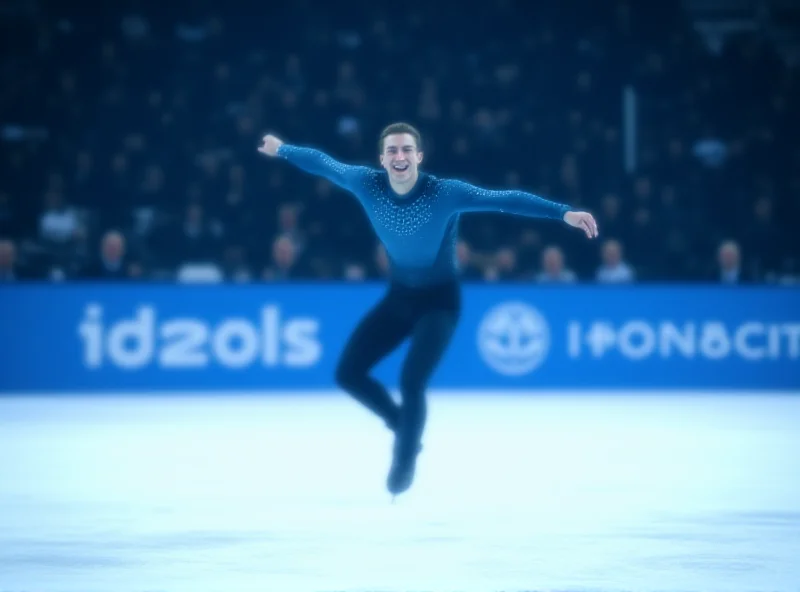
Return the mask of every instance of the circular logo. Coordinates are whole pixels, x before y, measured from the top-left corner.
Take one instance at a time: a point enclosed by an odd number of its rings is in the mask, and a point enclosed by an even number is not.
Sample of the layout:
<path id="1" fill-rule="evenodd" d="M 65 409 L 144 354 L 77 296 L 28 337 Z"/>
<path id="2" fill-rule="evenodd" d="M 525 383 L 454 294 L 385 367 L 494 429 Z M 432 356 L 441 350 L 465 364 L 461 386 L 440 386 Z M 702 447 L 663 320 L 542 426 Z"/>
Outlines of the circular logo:
<path id="1" fill-rule="evenodd" d="M 544 318 L 536 309 L 522 302 L 509 302 L 494 306 L 484 317 L 478 330 L 477 343 L 481 355 L 485 362 L 498 373 L 510 376 L 519 376 L 529 373 L 539 366 L 546 357 L 550 344 L 549 328 Z"/>

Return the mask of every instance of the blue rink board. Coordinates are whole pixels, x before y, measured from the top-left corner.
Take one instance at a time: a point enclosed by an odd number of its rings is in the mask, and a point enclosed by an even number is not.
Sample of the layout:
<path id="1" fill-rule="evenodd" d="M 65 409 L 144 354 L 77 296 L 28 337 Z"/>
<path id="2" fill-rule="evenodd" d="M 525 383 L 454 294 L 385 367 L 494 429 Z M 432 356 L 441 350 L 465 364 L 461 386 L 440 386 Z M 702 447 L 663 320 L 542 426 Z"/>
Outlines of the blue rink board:
<path id="1" fill-rule="evenodd" d="M 353 327 L 386 290 L 382 285 L 329 284 L 220 286 L 127 285 L 82 284 L 78 285 L 21 285 L 1 287 L 0 358 L 3 362 L 0 392 L 62 391 L 75 392 L 121 391 L 322 389 L 334 387 L 333 376 L 338 356 Z M 593 286 L 545 287 L 508 285 L 465 285 L 463 316 L 451 347 L 431 383 L 432 388 L 473 389 L 800 389 L 800 290 L 787 288 L 672 286 L 597 287 Z M 376 368 L 376 375 L 396 387 L 405 345 Z"/>

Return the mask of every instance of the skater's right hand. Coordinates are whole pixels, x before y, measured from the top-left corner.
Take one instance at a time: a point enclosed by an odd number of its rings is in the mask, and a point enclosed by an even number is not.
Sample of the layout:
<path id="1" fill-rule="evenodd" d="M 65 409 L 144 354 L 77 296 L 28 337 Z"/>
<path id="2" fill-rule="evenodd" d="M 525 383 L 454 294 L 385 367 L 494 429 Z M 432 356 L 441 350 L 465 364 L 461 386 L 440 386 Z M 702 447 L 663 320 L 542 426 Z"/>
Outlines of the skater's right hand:
<path id="1" fill-rule="evenodd" d="M 584 231 L 588 238 L 592 239 L 597 237 L 599 233 L 596 221 L 592 215 L 588 212 L 568 211 L 564 216 L 564 221 L 571 226 L 578 228 Z"/>
<path id="2" fill-rule="evenodd" d="M 262 145 L 258 149 L 258 151 L 268 156 L 272 157 L 276 156 L 279 148 L 283 143 L 282 141 L 272 134 L 267 134 L 262 139 Z"/>

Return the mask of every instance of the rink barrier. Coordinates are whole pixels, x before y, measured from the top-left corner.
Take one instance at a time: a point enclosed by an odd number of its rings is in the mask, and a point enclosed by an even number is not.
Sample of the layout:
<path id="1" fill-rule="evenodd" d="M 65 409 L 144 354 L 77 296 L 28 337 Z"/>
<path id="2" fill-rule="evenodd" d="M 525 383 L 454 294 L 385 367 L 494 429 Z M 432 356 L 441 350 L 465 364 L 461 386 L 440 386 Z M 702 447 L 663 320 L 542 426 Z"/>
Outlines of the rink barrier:
<path id="1" fill-rule="evenodd" d="M 0 286 L 0 304 L 3 314 L 0 326 L 0 392 L 31 392 L 254 391 L 258 392 L 333 389 L 336 360 L 349 334 L 366 311 L 382 296 L 385 286 L 369 284 L 270 284 L 213 286 L 63 284 Z M 521 284 L 465 285 L 461 323 L 431 386 L 444 389 L 539 390 L 677 389 L 800 390 L 800 290 L 794 288 L 697 286 L 591 286 L 543 287 Z M 375 375 L 395 388 L 406 344 L 375 369 Z"/>

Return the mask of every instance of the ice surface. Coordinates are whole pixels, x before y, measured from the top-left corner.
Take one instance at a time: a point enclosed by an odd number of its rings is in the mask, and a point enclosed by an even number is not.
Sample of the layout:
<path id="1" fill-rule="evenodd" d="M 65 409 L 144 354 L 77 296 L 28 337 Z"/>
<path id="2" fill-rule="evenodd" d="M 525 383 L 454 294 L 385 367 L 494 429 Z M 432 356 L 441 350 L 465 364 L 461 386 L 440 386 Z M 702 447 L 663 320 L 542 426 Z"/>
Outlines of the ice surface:
<path id="1" fill-rule="evenodd" d="M 392 438 L 382 425 L 345 396 L 334 394 L 285 396 L 0 398 L 0 592 L 224 592 L 420 591 L 443 592 L 555 590 L 605 592 L 701 592 L 800 591 L 800 396 L 741 395 L 483 394 L 436 393 L 432 396 L 427 433 L 414 489 L 392 503 L 384 488 Z"/>

